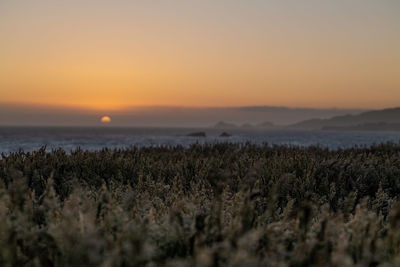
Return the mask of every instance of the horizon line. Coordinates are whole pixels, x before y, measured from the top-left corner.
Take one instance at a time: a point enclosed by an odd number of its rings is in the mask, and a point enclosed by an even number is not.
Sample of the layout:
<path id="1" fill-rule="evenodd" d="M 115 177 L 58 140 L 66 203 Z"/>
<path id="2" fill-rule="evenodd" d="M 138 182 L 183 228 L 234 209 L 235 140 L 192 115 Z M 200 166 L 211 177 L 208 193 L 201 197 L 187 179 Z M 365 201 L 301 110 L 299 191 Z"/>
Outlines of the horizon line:
<path id="1" fill-rule="evenodd" d="M 174 105 L 165 105 L 161 104 L 149 105 L 131 105 L 118 108 L 97 108 L 85 106 L 77 105 L 64 105 L 42 103 L 30 102 L 6 102 L 0 101 L 0 106 L 2 107 L 9 106 L 7 107 L 13 106 L 29 108 L 42 109 L 50 109 L 67 110 L 80 111 L 103 112 L 116 112 L 120 112 L 133 110 L 138 109 L 164 108 L 179 109 L 179 108 L 186 109 L 234 109 L 257 108 L 263 108 L 286 109 L 296 110 L 300 109 L 309 110 L 369 110 L 378 110 L 395 108 L 400 107 L 400 103 L 398 106 L 389 106 L 380 108 L 364 107 L 340 107 L 336 106 L 326 107 L 301 106 L 281 105 L 256 104 L 252 105 L 241 105 L 233 106 L 235 105 L 223 106 L 196 106 Z"/>

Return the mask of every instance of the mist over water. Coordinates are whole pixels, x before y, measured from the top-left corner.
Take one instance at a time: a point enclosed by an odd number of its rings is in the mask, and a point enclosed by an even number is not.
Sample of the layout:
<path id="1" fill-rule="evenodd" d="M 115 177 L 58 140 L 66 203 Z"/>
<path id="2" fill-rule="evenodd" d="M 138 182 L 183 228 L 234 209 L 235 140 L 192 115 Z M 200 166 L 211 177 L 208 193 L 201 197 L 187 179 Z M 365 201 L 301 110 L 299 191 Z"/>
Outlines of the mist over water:
<path id="1" fill-rule="evenodd" d="M 227 131 L 232 136 L 226 137 L 219 137 L 224 130 L 207 128 L 122 128 L 100 127 L 89 128 L 67 127 L 0 127 L 0 152 L 6 154 L 17 151 L 21 149 L 27 152 L 33 151 L 45 146 L 48 151 L 54 149 L 61 148 L 69 152 L 79 147 L 84 150 L 95 151 L 105 148 L 112 149 L 122 149 L 134 146 L 174 146 L 181 145 L 186 147 L 196 143 L 200 144 L 225 142 L 236 143 L 242 143 L 249 142 L 255 144 L 283 145 L 304 146 L 316 145 L 333 149 L 357 146 L 365 146 L 385 142 L 400 143 L 400 132 L 354 132 L 348 131 L 344 132 L 332 131 L 310 131 L 296 130 L 234 129 Z M 207 137 L 192 137 L 187 135 L 199 131 L 205 132 Z"/>

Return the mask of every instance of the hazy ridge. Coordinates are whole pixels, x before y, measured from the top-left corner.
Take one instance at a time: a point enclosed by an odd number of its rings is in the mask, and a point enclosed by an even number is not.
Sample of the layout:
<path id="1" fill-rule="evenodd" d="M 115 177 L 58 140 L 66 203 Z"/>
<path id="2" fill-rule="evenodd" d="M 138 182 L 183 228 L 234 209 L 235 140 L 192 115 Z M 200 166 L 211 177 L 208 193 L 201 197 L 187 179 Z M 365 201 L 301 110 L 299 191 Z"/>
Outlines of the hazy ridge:
<path id="1" fill-rule="evenodd" d="M 351 115 L 337 116 L 330 119 L 315 119 L 307 120 L 291 125 L 290 128 L 303 129 L 315 129 L 322 130 L 320 129 L 332 130 L 334 129 L 339 130 L 400 130 L 400 107 L 394 108 L 372 111 L 368 111 L 357 115 Z"/>
<path id="2" fill-rule="evenodd" d="M 259 106 L 235 107 L 175 107 L 159 106 L 137 107 L 126 108 L 121 110 L 94 110 L 62 107 L 46 106 L 23 105 L 0 103 L 0 125 L 9 126 L 101 126 L 100 121 L 101 116 L 108 115 L 113 119 L 109 126 L 128 127 L 208 127 L 220 121 L 232 122 L 237 125 L 249 124 L 254 125 L 270 122 L 277 125 L 288 125 L 314 118 L 326 119 L 336 116 L 348 114 L 358 114 L 366 110 L 358 109 L 344 109 L 330 108 L 326 109 Z"/>

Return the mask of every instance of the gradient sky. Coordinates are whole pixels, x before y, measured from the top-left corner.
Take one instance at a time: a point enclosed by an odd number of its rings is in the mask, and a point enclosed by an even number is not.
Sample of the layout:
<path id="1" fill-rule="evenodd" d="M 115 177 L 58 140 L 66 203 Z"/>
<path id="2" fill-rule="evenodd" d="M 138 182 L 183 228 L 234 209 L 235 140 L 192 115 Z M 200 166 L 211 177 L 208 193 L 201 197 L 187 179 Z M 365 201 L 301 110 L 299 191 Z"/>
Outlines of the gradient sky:
<path id="1" fill-rule="evenodd" d="M 0 102 L 10 104 L 29 104 L 109 110 L 116 110 L 134 106 L 229 106 L 262 105 L 298 107 L 379 108 L 400 106 L 400 0 L 280 0 L 272 1 L 250 0 L 155 1 L 101 0 L 0 0 Z"/>

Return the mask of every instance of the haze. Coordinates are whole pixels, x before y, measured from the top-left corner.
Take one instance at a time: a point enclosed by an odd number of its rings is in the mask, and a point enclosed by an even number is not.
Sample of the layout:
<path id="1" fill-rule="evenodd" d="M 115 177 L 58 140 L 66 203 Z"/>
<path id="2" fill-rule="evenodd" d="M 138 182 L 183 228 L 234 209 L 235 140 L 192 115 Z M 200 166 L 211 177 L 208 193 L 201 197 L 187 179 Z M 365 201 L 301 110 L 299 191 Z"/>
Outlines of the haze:
<path id="1" fill-rule="evenodd" d="M 123 1 L 75 0 L 61 1 L 1 0 L 0 5 L 0 101 L 3 105 L 1 125 L 13 120 L 6 116 L 21 106 L 41 108 L 52 106 L 51 113 L 35 112 L 49 117 L 58 109 L 60 114 L 66 110 L 71 114 L 86 114 L 83 110 L 91 110 L 103 115 L 114 112 L 120 113 L 138 107 L 153 107 L 157 106 L 197 108 L 214 107 L 271 106 L 353 109 L 376 109 L 400 105 L 400 2 L 396 0 L 268 1 L 210 1 Z"/>
<path id="2" fill-rule="evenodd" d="M 313 118 L 329 118 L 335 116 L 349 114 L 357 114 L 363 111 L 354 109 L 320 109 L 298 108 L 272 107 L 261 106 L 237 107 L 192 108 L 178 107 L 165 107 L 159 106 L 139 107 L 123 110 L 116 110 L 112 111 L 84 109 L 64 108 L 52 106 L 40 106 L 8 104 L 3 103 L 0 107 L 0 125 L 7 126 L 98 126 L 103 125 L 100 120 L 104 116 L 111 116 L 111 121 L 110 126 L 135 127 L 207 127 L 215 125 L 217 122 L 222 121 L 233 123 L 240 125 L 249 123 L 254 124 L 259 124 L 265 122 L 271 122 L 277 125 L 287 125 Z"/>

